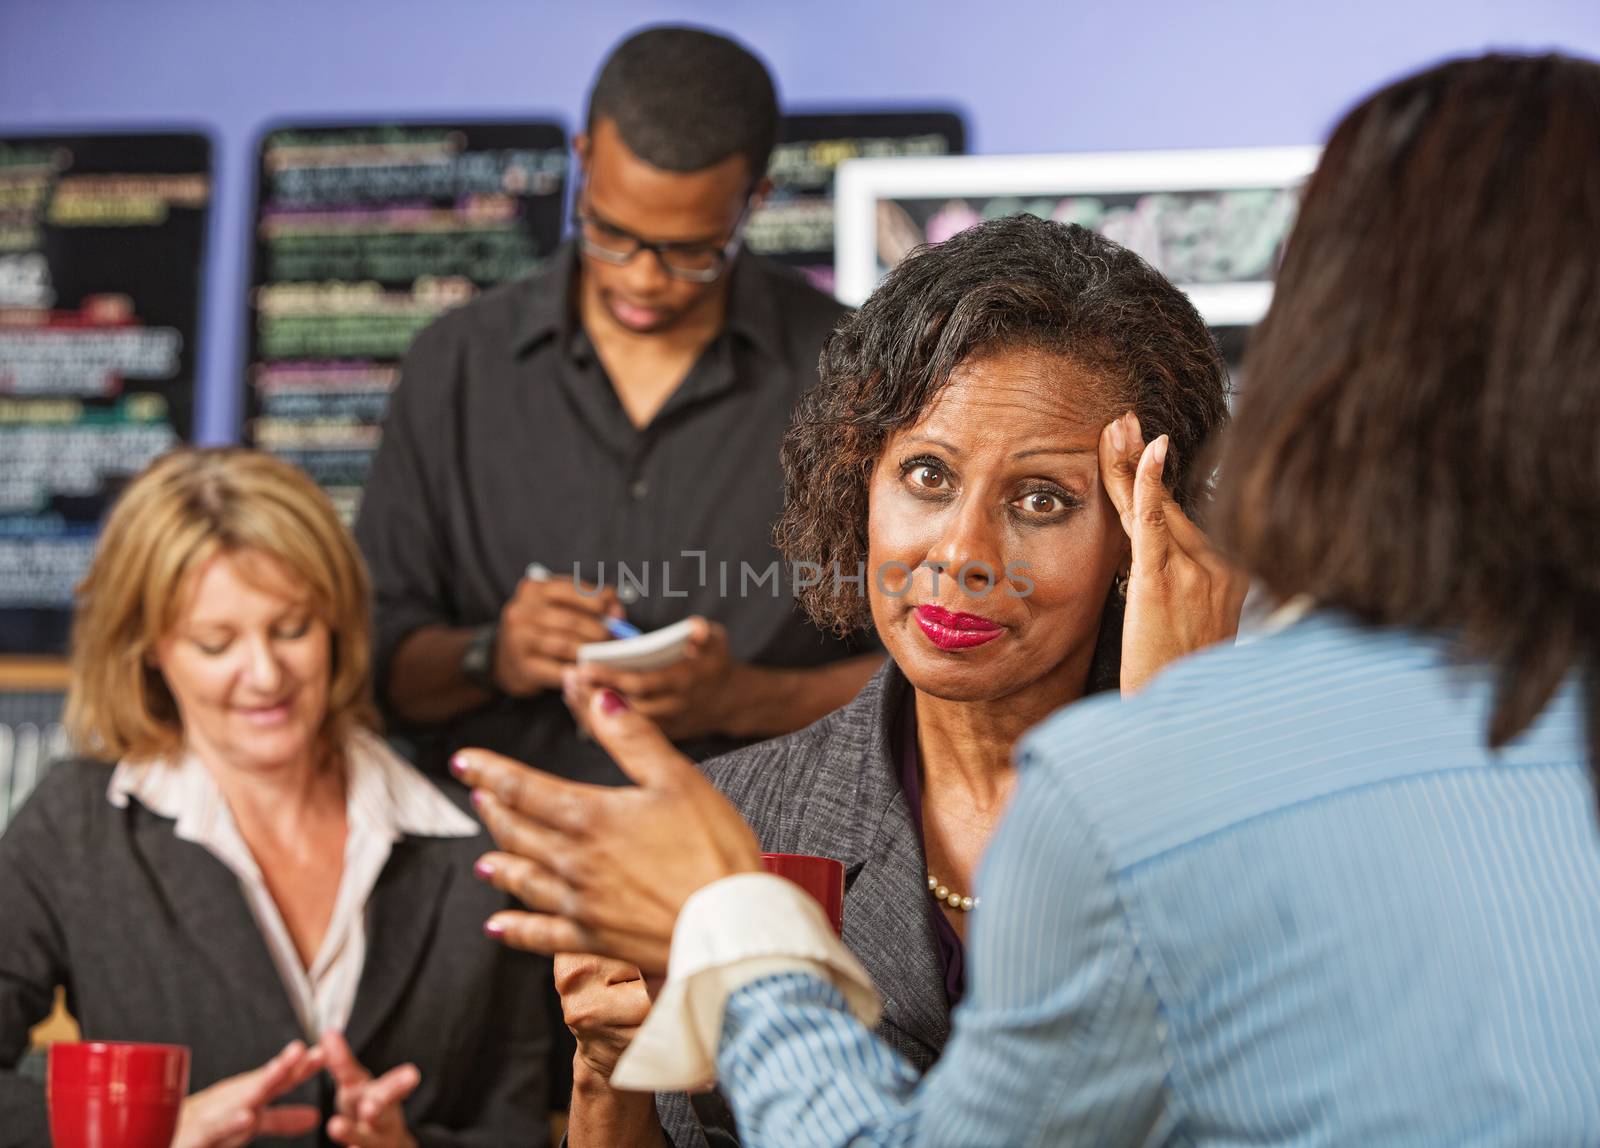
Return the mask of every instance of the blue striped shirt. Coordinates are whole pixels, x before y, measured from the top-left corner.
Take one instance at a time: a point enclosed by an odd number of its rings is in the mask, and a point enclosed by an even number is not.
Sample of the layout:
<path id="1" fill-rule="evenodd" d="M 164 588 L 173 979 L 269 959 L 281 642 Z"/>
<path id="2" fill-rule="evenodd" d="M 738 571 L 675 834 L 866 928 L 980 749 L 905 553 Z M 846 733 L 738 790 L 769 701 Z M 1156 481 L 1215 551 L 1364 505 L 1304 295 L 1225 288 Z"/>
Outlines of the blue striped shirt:
<path id="1" fill-rule="evenodd" d="M 1251 645 L 1209 652 L 1172 667 L 1135 699 L 1086 702 L 1056 715 L 1023 740 L 1019 792 L 979 874 L 983 905 L 973 916 L 970 985 L 944 1056 L 923 1081 L 851 1018 L 831 985 L 794 973 L 754 983 L 730 999 L 718 1066 L 749 1145 L 1600 1145 L 1600 829 L 1585 757 L 1582 690 L 1570 680 L 1523 736 L 1498 754 L 1484 747 L 1493 683 L 1481 667 L 1455 665 L 1443 640 L 1361 628 L 1328 611 Z"/>

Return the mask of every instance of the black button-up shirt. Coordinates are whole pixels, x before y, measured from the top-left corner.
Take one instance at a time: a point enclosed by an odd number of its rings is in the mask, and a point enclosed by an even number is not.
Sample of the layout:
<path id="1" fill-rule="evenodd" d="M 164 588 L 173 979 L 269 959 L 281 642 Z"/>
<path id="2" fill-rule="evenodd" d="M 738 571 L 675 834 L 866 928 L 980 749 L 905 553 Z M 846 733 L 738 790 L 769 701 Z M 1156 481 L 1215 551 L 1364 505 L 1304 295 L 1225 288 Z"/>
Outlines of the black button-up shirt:
<path id="1" fill-rule="evenodd" d="M 437 321 L 417 338 L 402 367 L 355 530 L 373 579 L 375 598 L 375 678 L 382 692 L 395 651 L 406 636 L 425 625 L 472 626 L 495 622 L 529 563 L 618 587 L 630 620 L 646 632 L 698 613 L 724 624 L 736 660 L 777 667 L 816 667 L 857 651 L 813 627 L 798 610 L 770 532 L 783 503 L 779 445 L 800 393 L 815 380 L 820 346 L 844 309 L 774 263 L 745 253 L 733 265 L 726 325 L 647 427 L 634 427 L 575 314 L 576 253 L 568 246 L 531 276 L 494 290 Z M 421 764 L 434 770 L 464 744 L 487 747 L 569 777 L 615 784 L 623 776 L 596 745 L 581 740 L 557 690 L 528 699 L 501 698 L 418 739 Z M 736 746 L 728 739 L 708 739 L 682 747 L 698 759 Z"/>

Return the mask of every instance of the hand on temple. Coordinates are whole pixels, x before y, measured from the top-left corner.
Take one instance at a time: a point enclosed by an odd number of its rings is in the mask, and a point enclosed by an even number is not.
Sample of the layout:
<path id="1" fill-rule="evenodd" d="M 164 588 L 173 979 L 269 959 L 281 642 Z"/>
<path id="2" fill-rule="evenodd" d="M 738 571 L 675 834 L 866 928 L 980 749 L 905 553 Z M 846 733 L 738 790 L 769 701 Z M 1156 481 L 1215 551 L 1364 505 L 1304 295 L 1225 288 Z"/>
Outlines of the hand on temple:
<path id="1" fill-rule="evenodd" d="M 1104 427 L 1098 448 L 1102 480 L 1130 541 L 1132 557 L 1128 580 L 1122 646 L 1121 685 L 1123 694 L 1135 692 L 1169 662 L 1235 635 L 1248 586 L 1248 577 L 1228 563 L 1178 505 L 1162 482 L 1168 441 L 1165 434 L 1146 446 L 1137 416 L 1129 412 Z"/>

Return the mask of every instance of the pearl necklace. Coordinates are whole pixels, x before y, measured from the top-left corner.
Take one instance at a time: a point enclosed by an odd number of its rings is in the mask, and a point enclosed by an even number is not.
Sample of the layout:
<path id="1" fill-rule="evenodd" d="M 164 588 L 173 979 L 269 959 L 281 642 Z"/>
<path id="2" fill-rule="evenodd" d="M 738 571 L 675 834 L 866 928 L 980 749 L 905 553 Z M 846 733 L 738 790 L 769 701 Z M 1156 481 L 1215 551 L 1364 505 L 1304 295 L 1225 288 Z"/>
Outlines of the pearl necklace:
<path id="1" fill-rule="evenodd" d="M 951 908 L 966 912 L 970 911 L 979 904 L 979 899 L 969 896 L 964 896 L 940 882 L 937 877 L 929 872 L 928 877 L 928 888 L 938 901 Z"/>

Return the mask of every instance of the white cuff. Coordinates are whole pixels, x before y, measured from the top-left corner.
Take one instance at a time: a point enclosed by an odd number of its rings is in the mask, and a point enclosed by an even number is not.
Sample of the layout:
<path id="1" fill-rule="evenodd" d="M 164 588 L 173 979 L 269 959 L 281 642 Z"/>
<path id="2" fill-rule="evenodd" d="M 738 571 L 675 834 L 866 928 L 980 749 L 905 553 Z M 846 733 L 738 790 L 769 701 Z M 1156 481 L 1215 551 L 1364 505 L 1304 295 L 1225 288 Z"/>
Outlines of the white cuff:
<path id="1" fill-rule="evenodd" d="M 882 1008 L 868 972 L 835 935 L 820 906 L 806 891 L 785 878 L 762 872 L 728 877 L 696 892 L 682 907 L 674 932 L 667 979 L 643 1025 L 619 1060 L 609 1083 L 618 1090 L 673 1091 L 702 1087 L 716 1079 L 716 1057 L 727 999 L 738 989 L 759 979 L 785 972 L 804 972 L 829 981 L 842 991 L 856 1016 L 869 1027 L 877 1023 Z"/>

